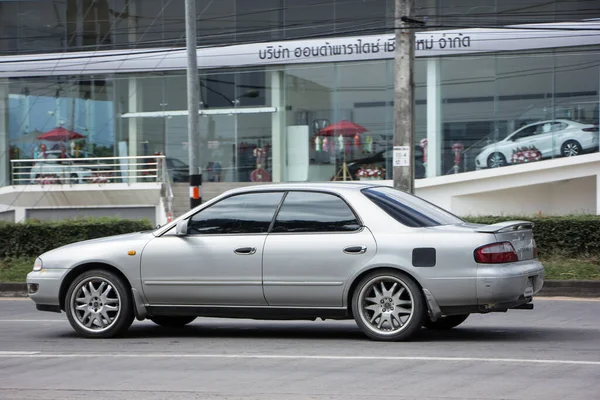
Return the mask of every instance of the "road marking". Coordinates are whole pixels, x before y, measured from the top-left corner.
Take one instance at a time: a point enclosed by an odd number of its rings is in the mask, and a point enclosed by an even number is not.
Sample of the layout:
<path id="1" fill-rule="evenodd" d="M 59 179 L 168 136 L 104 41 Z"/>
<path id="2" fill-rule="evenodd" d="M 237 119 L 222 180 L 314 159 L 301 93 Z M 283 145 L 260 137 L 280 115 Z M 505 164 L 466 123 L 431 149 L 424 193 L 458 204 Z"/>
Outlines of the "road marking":
<path id="1" fill-rule="evenodd" d="M 22 352 L 0 352 L 0 358 L 6 358 L 10 357 L 21 358 L 147 358 L 159 358 L 234 359 L 256 359 L 295 360 L 351 360 L 362 361 L 366 360 L 381 361 L 421 361 L 444 362 L 479 362 L 502 363 L 535 364 L 585 365 L 600 366 L 600 361 L 568 360 L 538 359 L 489 358 L 465 357 L 428 357 L 406 356 L 348 356 L 326 355 L 262 355 L 240 354 L 185 354 L 163 353 L 146 354 L 100 353 L 62 353 Z"/>
<path id="2" fill-rule="evenodd" d="M 536 297 L 534 298 L 534 302 L 539 301 L 570 301 L 591 302 L 600 302 L 600 298 L 596 297 L 581 297 L 583 298 L 576 297 L 554 296 L 545 296 L 541 297 Z"/>
<path id="3" fill-rule="evenodd" d="M 68 320 L 64 319 L 65 320 L 59 319 L 9 319 L 0 319 L 0 324 L 1 322 L 12 323 L 16 323 L 23 322 L 27 323 L 42 322 L 65 322 Z"/>
<path id="4" fill-rule="evenodd" d="M 5 356 L 22 356 L 31 355 L 40 354 L 40 352 L 28 351 L 0 351 L 0 357 Z"/>

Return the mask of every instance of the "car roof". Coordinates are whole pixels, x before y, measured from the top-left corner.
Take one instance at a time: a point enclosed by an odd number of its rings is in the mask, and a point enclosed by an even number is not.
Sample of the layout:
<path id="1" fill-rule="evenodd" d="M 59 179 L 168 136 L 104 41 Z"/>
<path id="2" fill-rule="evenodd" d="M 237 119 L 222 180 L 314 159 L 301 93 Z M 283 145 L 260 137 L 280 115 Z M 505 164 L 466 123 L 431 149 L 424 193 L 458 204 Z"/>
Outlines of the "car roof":
<path id="1" fill-rule="evenodd" d="M 240 192 L 261 191 L 284 190 L 314 190 L 337 191 L 358 191 L 369 187 L 384 186 L 380 184 L 375 184 L 358 181 L 357 182 L 348 181 L 344 182 L 309 182 L 287 183 L 276 183 L 252 185 L 232 189 L 226 192 L 231 194 Z"/>

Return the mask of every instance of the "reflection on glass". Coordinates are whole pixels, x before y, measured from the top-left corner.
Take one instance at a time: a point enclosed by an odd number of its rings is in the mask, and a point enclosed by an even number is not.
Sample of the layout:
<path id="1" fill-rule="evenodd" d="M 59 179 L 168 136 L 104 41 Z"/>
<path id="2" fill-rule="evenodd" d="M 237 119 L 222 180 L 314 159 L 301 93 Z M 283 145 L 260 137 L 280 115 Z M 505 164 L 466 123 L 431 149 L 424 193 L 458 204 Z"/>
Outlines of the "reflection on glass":
<path id="1" fill-rule="evenodd" d="M 271 223 L 277 207 L 279 204 L 283 195 L 282 193 L 255 193 L 235 196 L 225 199 L 212 206 L 199 212 L 190 219 L 189 225 L 189 233 L 194 234 L 225 234 L 258 233 L 266 233 Z"/>
<path id="2" fill-rule="evenodd" d="M 359 225 L 354 214 L 343 200 L 331 194 L 303 192 L 290 192 L 286 197 L 274 225 L 273 232 L 320 232 L 353 231 L 358 229 Z"/>
<path id="3" fill-rule="evenodd" d="M 560 157 L 568 157 L 598 151 L 598 94 L 600 73 L 597 54 L 577 53 L 571 50 L 551 53 L 540 51 L 526 54 L 494 55 L 449 59 L 441 61 L 441 94 L 443 122 L 442 174 L 448 174 L 527 163 Z"/>

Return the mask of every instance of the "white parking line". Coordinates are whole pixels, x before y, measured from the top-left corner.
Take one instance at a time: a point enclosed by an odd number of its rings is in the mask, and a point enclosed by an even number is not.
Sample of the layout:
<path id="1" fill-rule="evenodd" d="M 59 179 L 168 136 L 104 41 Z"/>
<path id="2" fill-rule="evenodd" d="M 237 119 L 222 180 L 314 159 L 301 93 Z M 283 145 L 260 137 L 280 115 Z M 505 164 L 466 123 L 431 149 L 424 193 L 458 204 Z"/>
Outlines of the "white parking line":
<path id="1" fill-rule="evenodd" d="M 51 322 L 65 322 L 68 320 L 66 319 L 15 319 L 0 319 L 0 323 L 19 323 L 23 322 L 27 323 L 44 322 L 42 323 Z"/>
<path id="2" fill-rule="evenodd" d="M 467 357 L 434 357 L 400 356 L 355 356 L 321 355 L 276 355 L 226 354 L 185 354 L 163 353 L 146 354 L 142 353 L 136 354 L 110 353 L 64 353 L 20 352 L 0 352 L 0 358 L 138 358 L 142 359 L 155 358 L 230 359 L 263 359 L 286 360 L 351 360 L 362 361 L 366 360 L 379 361 L 413 361 L 446 362 L 477 362 L 500 363 L 539 364 L 582 365 L 600 366 L 600 361 L 566 360 L 538 359 L 487 358 Z"/>

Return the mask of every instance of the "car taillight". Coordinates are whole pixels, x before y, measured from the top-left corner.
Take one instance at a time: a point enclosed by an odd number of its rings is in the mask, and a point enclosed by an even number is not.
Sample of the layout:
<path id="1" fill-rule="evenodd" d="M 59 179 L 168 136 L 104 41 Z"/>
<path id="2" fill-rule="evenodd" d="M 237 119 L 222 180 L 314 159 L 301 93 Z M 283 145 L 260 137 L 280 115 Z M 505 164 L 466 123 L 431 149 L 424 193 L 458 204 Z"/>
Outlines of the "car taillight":
<path id="1" fill-rule="evenodd" d="M 492 264 L 501 263 L 509 263 L 518 261 L 518 256 L 512 244 L 508 242 L 502 242 L 500 243 L 496 243 L 483 246 L 475 250 L 475 261 L 478 263 Z"/>
<path id="2" fill-rule="evenodd" d="M 596 127 L 583 128 L 582 131 L 587 132 L 597 132 L 599 131 L 599 127 L 596 126 Z"/>
<path id="3" fill-rule="evenodd" d="M 536 244 L 535 239 L 532 239 L 533 253 L 533 258 L 536 259 L 538 258 L 538 252 Z"/>

